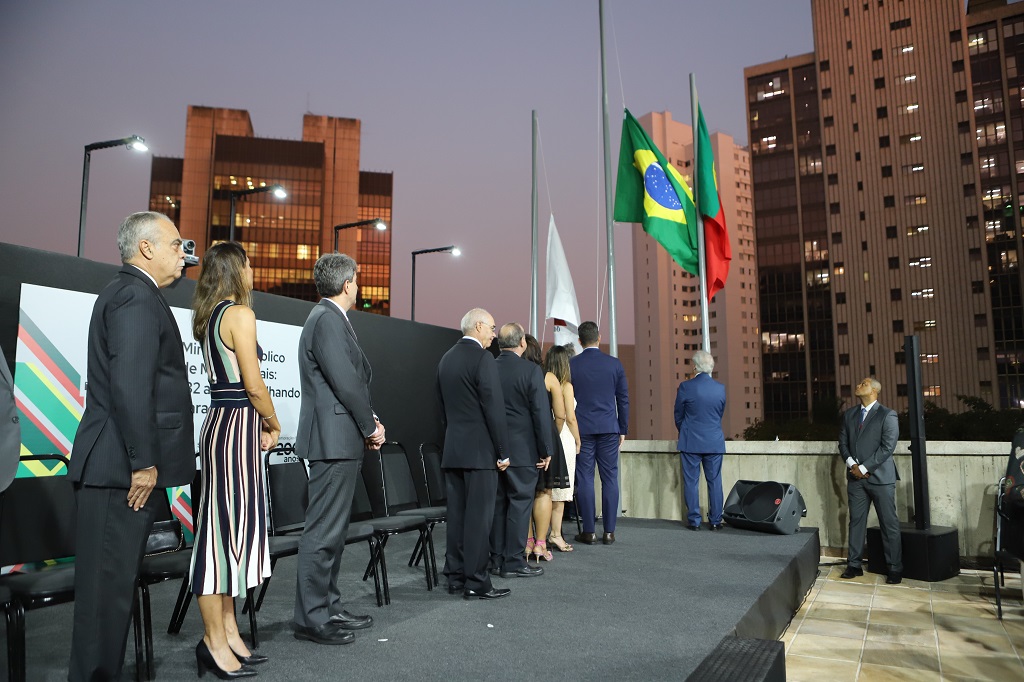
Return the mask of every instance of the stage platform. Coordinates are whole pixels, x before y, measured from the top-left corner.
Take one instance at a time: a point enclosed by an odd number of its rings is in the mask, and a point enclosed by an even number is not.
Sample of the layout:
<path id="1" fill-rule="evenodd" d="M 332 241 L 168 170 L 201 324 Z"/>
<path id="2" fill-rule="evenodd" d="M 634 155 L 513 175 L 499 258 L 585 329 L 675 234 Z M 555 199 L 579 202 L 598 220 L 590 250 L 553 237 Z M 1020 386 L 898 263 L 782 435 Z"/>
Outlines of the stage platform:
<path id="1" fill-rule="evenodd" d="M 350 612 L 372 614 L 374 627 L 357 632 L 354 644 L 325 647 L 293 638 L 291 628 L 295 583 L 295 558 L 280 561 L 259 617 L 261 644 L 259 652 L 270 656 L 270 662 L 259 667 L 259 678 L 297 681 L 354 678 L 362 682 L 404 679 L 431 680 L 561 679 L 578 680 L 684 680 L 727 635 L 775 640 L 787 625 L 817 576 L 820 549 L 817 529 L 807 527 L 791 537 L 735 529 L 688 531 L 679 522 L 621 519 L 613 546 L 576 544 L 576 552 L 555 555 L 540 578 L 494 580 L 495 586 L 512 588 L 510 597 L 494 601 L 468 601 L 449 595 L 443 585 L 428 593 L 421 571 L 406 567 L 412 539 L 393 537 L 388 546 L 392 605 L 376 608 L 371 583 L 359 581 L 367 556 L 365 544 L 346 549 L 340 586 Z M 159 584 L 152 587 L 157 680 L 182 680 L 196 677 L 194 647 L 203 634 L 198 609 L 193 601 L 180 635 L 166 635 L 166 627 L 180 583 Z M 27 667 L 29 680 L 65 680 L 70 641 L 72 604 L 27 612 Z M 444 555 L 444 526 L 435 531 L 439 563 Z M 126 680 L 134 673 L 132 649 L 128 646 Z M 244 634 L 248 625 L 239 615 Z"/>

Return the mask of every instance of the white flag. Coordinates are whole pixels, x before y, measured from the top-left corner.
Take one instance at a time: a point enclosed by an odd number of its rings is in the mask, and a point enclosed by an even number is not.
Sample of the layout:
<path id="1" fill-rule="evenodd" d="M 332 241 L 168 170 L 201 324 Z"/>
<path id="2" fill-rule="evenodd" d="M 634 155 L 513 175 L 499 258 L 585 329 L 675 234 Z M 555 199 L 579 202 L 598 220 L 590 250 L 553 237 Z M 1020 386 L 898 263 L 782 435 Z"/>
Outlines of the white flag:
<path id="1" fill-rule="evenodd" d="M 578 327 L 581 322 L 577 299 L 567 260 L 555 224 L 553 215 L 551 215 L 547 243 L 546 266 L 546 318 L 554 318 L 554 341 L 557 346 L 572 343 L 578 353 L 582 350 L 578 343 Z"/>

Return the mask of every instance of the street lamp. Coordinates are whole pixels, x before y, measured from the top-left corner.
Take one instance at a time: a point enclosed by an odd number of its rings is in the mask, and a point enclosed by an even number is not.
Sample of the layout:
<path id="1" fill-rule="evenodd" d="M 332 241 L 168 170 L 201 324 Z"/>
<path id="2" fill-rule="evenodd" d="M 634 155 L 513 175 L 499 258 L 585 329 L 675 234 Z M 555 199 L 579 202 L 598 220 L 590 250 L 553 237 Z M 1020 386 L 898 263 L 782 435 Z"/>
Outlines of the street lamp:
<path id="1" fill-rule="evenodd" d="M 428 249 L 417 250 L 412 252 L 412 268 L 411 299 L 411 320 L 415 322 L 415 294 L 416 272 L 416 257 L 421 254 L 447 252 L 457 257 L 461 255 L 461 250 L 457 247 L 453 245 L 448 246 Z"/>
<path id="2" fill-rule="evenodd" d="M 84 157 L 78 242 L 78 257 L 82 257 L 84 250 L 84 232 L 86 220 L 88 186 L 91 154 L 93 150 L 122 146 L 140 152 L 149 151 L 143 138 L 137 135 L 133 135 L 124 138 L 89 144 L 84 147 Z"/>
<path id="3" fill-rule="evenodd" d="M 229 190 L 230 196 L 229 225 L 229 241 L 234 241 L 235 235 L 236 202 L 237 197 L 269 192 L 273 192 L 274 196 L 279 199 L 287 198 L 287 193 L 282 186 L 278 184 L 239 190 Z"/>
<path id="4" fill-rule="evenodd" d="M 339 232 L 344 229 L 372 225 L 379 231 L 383 231 L 387 229 L 387 225 L 382 219 L 376 218 L 349 223 L 334 226 L 334 251 L 337 252 L 339 244 Z"/>

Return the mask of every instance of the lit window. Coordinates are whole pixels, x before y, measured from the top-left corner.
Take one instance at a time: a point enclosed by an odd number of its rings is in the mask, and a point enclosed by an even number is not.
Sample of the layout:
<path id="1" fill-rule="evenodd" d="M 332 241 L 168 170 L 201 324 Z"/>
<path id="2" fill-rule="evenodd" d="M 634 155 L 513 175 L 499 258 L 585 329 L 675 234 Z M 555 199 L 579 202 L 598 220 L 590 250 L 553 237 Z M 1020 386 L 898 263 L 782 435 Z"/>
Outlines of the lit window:
<path id="1" fill-rule="evenodd" d="M 929 225 L 919 225 L 917 226 L 912 226 L 907 228 L 907 236 L 914 236 L 923 234 L 927 233 L 929 229 Z"/>
<path id="2" fill-rule="evenodd" d="M 312 249 L 310 245 L 306 244 L 298 244 L 297 247 L 296 256 L 298 260 L 307 260 L 311 258 Z"/>
<path id="3" fill-rule="evenodd" d="M 912 291 L 912 298 L 927 299 L 934 298 L 934 288 L 923 288 L 925 289 L 916 290 Z"/>
<path id="4" fill-rule="evenodd" d="M 902 108 L 902 112 L 907 114 L 914 113 L 919 110 L 919 104 L 913 103 L 906 106 Z"/>
<path id="5" fill-rule="evenodd" d="M 922 392 L 924 396 L 929 397 L 937 397 L 941 395 L 941 387 L 938 385 L 932 385 L 924 387 Z"/>
<path id="6" fill-rule="evenodd" d="M 915 258 L 911 258 L 908 263 L 910 267 L 916 267 L 925 268 L 932 267 L 932 257 L 919 257 Z"/>
<path id="7" fill-rule="evenodd" d="M 903 77 L 903 82 L 906 83 L 910 83 L 916 81 L 917 77 L 916 74 L 908 74 Z"/>
<path id="8" fill-rule="evenodd" d="M 937 353 L 933 353 L 927 354 L 921 353 L 920 358 L 922 364 L 937 364 L 939 357 Z"/>

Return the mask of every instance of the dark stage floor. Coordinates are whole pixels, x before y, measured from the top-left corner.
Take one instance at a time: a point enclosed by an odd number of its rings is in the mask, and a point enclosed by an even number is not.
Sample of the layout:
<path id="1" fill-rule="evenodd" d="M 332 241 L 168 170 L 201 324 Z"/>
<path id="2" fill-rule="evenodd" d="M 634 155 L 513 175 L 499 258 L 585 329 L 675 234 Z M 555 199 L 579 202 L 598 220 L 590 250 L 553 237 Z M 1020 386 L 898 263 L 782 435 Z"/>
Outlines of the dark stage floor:
<path id="1" fill-rule="evenodd" d="M 496 586 L 512 587 L 510 597 L 495 601 L 467 601 L 447 594 L 443 586 L 427 593 L 422 571 L 406 567 L 412 539 L 393 538 L 388 547 L 392 605 L 381 608 L 375 606 L 372 583 L 359 581 L 367 556 L 365 545 L 347 548 L 341 582 L 342 594 L 351 595 L 348 610 L 373 614 L 375 627 L 357 632 L 354 644 L 330 647 L 293 639 L 290 627 L 294 597 L 294 558 L 280 561 L 259 617 L 261 641 L 260 652 L 272 658 L 259 668 L 259 678 L 295 681 L 357 677 L 361 680 L 468 680 L 549 678 L 599 680 L 683 680 L 726 635 L 772 639 L 779 636 L 815 579 L 819 554 L 816 528 L 787 537 L 727 528 L 718 533 L 686 531 L 676 522 L 624 519 L 620 521 L 615 545 L 578 546 L 572 554 L 555 554 L 543 577 L 494 581 Z M 194 646 L 203 633 L 194 601 L 179 636 L 165 634 L 179 583 L 166 583 L 152 587 L 157 680 L 183 680 L 196 676 Z M 27 667 L 29 680 L 66 680 L 72 604 L 27 612 Z M 439 564 L 444 556 L 444 526 L 436 530 Z M 135 672 L 130 646 L 126 674 Z M 0 658 L 0 671 L 6 671 L 6 660 Z"/>

